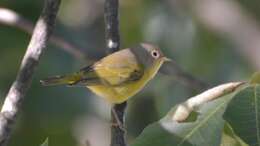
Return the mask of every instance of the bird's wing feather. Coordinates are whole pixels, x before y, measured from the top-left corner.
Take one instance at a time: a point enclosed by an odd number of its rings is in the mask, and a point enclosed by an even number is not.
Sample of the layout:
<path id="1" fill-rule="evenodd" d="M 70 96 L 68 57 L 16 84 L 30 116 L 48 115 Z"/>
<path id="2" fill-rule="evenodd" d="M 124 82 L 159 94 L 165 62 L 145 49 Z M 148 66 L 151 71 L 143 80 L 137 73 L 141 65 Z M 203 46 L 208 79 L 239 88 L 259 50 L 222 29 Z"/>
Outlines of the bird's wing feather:
<path id="1" fill-rule="evenodd" d="M 144 72 L 144 68 L 139 64 L 135 56 L 127 49 L 126 49 L 115 53 L 103 58 L 103 59 L 90 66 L 83 68 L 80 72 L 82 75 L 82 79 L 78 81 L 75 85 L 91 86 L 92 85 L 103 85 L 105 84 L 114 86 L 118 86 L 124 84 L 130 83 L 134 81 L 138 80 L 142 77 Z"/>

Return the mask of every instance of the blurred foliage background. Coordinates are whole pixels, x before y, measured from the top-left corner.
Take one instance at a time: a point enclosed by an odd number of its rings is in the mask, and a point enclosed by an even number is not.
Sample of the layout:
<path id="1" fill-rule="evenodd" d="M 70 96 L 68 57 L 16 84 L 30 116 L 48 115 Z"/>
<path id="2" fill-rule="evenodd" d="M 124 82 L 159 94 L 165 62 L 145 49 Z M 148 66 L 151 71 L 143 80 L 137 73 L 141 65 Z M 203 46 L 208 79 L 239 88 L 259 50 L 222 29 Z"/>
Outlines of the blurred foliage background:
<path id="1" fill-rule="evenodd" d="M 235 80 L 246 80 L 256 68 L 236 47 L 233 43 L 207 29 L 205 25 L 198 20 L 191 9 L 184 1 L 172 0 L 120 0 L 120 24 L 122 48 L 129 47 L 144 41 L 154 43 L 161 47 L 163 51 L 185 70 L 202 80 L 214 85 Z M 91 63 L 91 61 L 84 62 L 59 49 L 50 43 L 47 50 L 42 58 L 31 87 L 26 97 L 14 132 L 9 145 L 14 146 L 39 146 L 48 136 L 50 146 L 83 146 L 88 140 L 92 146 L 107 146 L 110 141 L 110 105 L 84 88 L 52 87 L 43 87 L 39 84 L 39 80 L 48 76 L 72 72 Z M 103 4 L 104 0 L 63 0 L 59 11 L 55 34 L 80 48 L 84 48 L 83 52 L 93 60 L 97 60 L 105 55 Z M 176 78 L 159 74 L 145 88 L 128 102 L 127 119 L 128 138 L 129 142 L 139 135 L 144 127 L 164 116 L 170 108 L 198 92 L 184 85 Z M 0 96 L 2 102 L 19 69 L 20 62 L 30 39 L 30 35 L 16 28 L 0 24 Z M 8 8 L 17 12 L 32 22 L 36 22 L 43 5 L 43 1 L 27 0 L 20 1 L 12 0 L 1 0 L 0 7 Z M 245 0 L 237 1 L 257 22 L 260 18 L 260 6 L 258 0 L 245 1 Z"/>

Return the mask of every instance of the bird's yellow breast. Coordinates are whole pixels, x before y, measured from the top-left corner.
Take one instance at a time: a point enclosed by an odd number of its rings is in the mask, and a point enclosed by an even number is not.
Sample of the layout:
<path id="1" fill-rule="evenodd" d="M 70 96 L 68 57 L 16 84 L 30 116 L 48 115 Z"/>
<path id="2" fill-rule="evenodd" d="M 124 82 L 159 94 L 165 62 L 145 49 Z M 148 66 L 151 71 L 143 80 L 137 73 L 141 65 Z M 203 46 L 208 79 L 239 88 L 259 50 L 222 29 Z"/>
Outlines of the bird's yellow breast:
<path id="1" fill-rule="evenodd" d="M 117 86 L 98 85 L 94 86 L 87 86 L 90 90 L 99 96 L 100 96 L 112 103 L 121 103 L 125 101 L 136 94 L 138 92 L 146 85 L 148 81 L 152 79 L 158 71 L 160 67 L 162 64 L 162 62 L 158 62 L 154 67 L 146 71 L 145 72 L 141 79 L 140 79 L 137 81 L 123 85 Z"/>

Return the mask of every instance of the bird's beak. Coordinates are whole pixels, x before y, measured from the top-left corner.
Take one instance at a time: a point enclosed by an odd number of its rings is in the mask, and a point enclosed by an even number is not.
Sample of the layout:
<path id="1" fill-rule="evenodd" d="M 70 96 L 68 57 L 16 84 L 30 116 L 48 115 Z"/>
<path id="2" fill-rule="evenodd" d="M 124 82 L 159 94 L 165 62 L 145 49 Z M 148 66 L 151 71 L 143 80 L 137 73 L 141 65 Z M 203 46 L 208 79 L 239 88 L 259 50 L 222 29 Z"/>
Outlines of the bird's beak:
<path id="1" fill-rule="evenodd" d="M 165 62 L 169 62 L 173 60 L 172 59 L 165 57 L 163 57 L 163 59 Z"/>

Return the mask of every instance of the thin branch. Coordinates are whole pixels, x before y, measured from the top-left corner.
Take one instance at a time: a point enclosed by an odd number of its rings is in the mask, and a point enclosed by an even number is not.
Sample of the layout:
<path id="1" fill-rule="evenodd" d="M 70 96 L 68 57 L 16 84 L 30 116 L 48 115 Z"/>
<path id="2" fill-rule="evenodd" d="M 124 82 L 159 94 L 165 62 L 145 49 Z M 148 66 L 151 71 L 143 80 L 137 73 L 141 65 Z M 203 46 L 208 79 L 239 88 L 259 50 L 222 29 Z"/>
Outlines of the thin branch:
<path id="1" fill-rule="evenodd" d="M 228 83 L 217 86 L 202 93 L 193 97 L 189 98 L 188 100 L 181 104 L 179 104 L 174 113 L 172 117 L 172 119 L 176 121 L 181 122 L 187 119 L 192 111 L 197 107 L 198 107 L 203 104 L 218 98 L 222 96 L 232 92 L 239 87 L 245 83 L 246 82 L 230 82 L 232 83 Z"/>
<path id="2" fill-rule="evenodd" d="M 112 53 L 119 50 L 120 46 L 119 22 L 118 9 L 119 5 L 119 1 L 117 0 L 107 0 L 105 1 L 104 12 L 105 23 L 106 37 L 106 44 L 108 51 L 108 53 Z M 126 146 L 126 131 L 120 127 L 125 125 L 125 110 L 127 106 L 127 102 L 125 102 L 121 104 L 117 104 L 113 105 L 111 112 L 111 119 L 112 123 L 123 124 L 120 126 L 112 126 L 116 124 L 112 124 L 111 129 L 111 146 Z"/>
<path id="3" fill-rule="evenodd" d="M 200 91 L 202 91 L 209 88 L 211 86 L 208 83 L 204 82 L 201 80 L 184 71 L 183 70 L 180 66 L 173 61 L 169 62 L 164 63 L 160 70 L 160 73 L 164 73 L 162 74 L 167 75 L 173 77 L 178 81 L 191 88 Z"/>
<path id="4" fill-rule="evenodd" d="M 9 138 L 14 125 L 22 103 L 25 95 L 31 85 L 33 74 L 37 66 L 41 56 L 46 47 L 48 39 L 53 31 L 56 17 L 60 2 L 60 0 L 46 0 L 42 13 L 37 23 L 30 42 L 21 64 L 16 80 L 13 83 L 6 97 L 1 111 L 0 118 L 0 145 L 3 146 L 7 144 Z"/>
<path id="5" fill-rule="evenodd" d="M 105 23 L 106 39 L 106 44 L 108 51 L 108 53 L 112 53 L 119 50 L 120 48 L 120 38 L 119 27 L 119 23 L 118 8 L 119 4 L 118 0 L 107 0 L 105 1 L 104 12 Z"/>
<path id="6" fill-rule="evenodd" d="M 33 23 L 16 13 L 16 12 L 9 9 L 4 8 L 0 8 L 0 24 L 8 25 L 9 26 L 16 27 L 30 34 L 32 34 L 34 27 Z M 56 35 L 52 35 L 50 38 L 50 42 L 54 44 L 65 51 L 66 52 L 74 56 L 75 58 L 80 59 L 83 61 L 86 61 L 87 59 L 87 55 L 81 50 L 84 50 L 77 47 L 60 37 Z"/>

